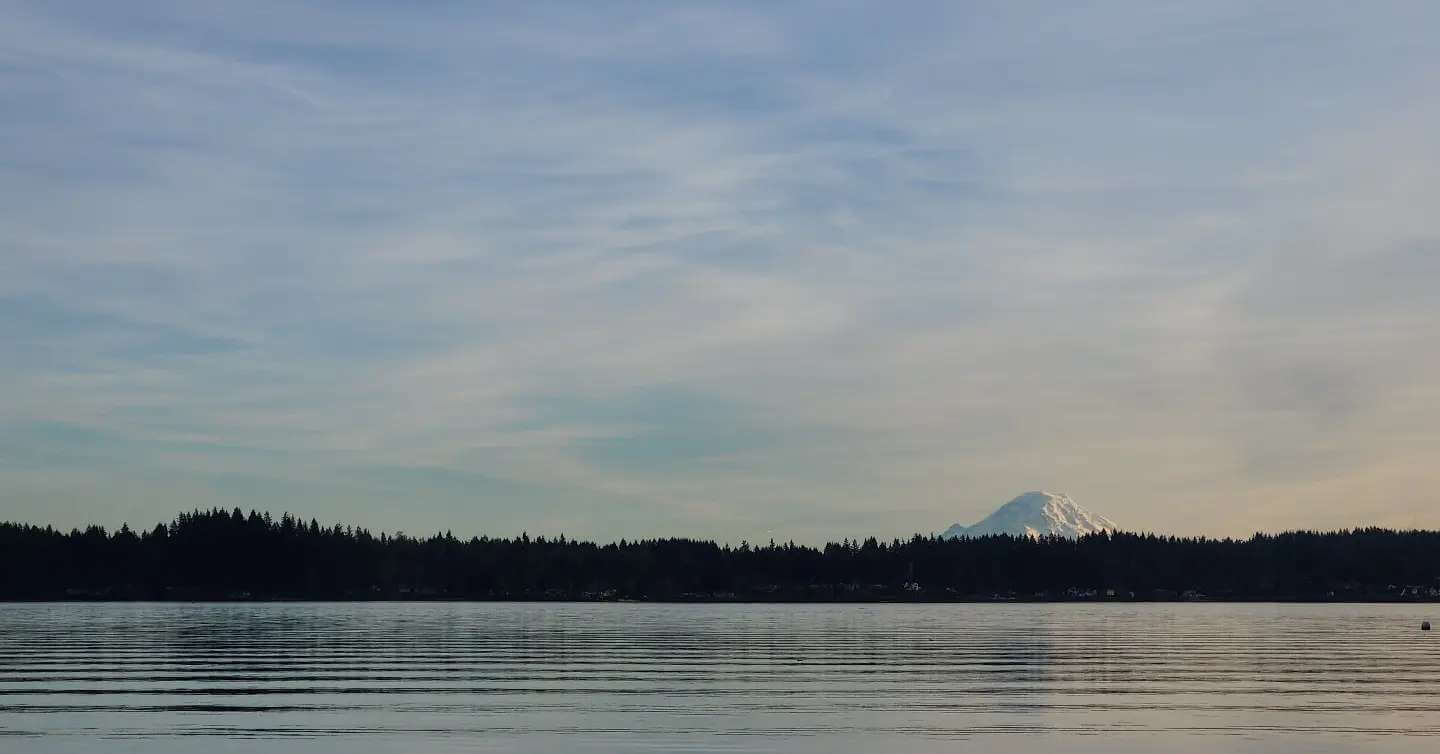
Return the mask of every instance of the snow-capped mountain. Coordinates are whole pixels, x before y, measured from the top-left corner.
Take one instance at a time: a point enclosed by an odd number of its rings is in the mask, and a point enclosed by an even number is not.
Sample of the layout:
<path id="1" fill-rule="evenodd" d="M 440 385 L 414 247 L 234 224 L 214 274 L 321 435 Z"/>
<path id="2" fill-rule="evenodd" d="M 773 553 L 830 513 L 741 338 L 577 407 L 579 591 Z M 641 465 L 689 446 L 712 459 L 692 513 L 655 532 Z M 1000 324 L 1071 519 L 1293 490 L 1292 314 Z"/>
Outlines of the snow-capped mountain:
<path id="1" fill-rule="evenodd" d="M 968 527 L 957 523 L 953 525 L 942 534 L 942 538 L 977 537 L 998 534 L 1035 537 L 1053 535 L 1075 538 L 1089 533 L 1118 530 L 1116 524 L 1109 519 L 1083 508 L 1066 495 L 1037 491 L 1025 493 L 1005 504 L 980 522 Z"/>

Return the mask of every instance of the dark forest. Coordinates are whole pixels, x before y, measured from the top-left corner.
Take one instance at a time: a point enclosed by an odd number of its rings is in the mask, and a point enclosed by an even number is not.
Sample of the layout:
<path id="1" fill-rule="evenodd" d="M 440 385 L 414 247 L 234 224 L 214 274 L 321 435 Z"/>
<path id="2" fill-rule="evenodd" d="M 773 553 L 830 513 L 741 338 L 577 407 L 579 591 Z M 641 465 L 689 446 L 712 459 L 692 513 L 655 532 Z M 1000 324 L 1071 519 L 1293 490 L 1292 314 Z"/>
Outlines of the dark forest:
<path id="1" fill-rule="evenodd" d="M 1172 537 L 1121 533 L 1038 540 L 1005 536 L 950 540 L 918 534 L 904 541 L 848 540 L 819 548 L 791 543 L 731 546 L 684 538 L 625 541 L 603 545 L 560 537 L 458 538 L 447 532 L 423 538 L 373 533 L 361 528 L 220 509 L 179 514 L 173 522 L 137 532 L 127 526 L 113 532 L 97 526 L 67 532 L 26 524 L 0 523 L 0 599 L 609 599 L 711 601 L 1177 600 L 1440 600 L 1440 532 L 1373 529 L 1255 535 L 1245 540 Z"/>

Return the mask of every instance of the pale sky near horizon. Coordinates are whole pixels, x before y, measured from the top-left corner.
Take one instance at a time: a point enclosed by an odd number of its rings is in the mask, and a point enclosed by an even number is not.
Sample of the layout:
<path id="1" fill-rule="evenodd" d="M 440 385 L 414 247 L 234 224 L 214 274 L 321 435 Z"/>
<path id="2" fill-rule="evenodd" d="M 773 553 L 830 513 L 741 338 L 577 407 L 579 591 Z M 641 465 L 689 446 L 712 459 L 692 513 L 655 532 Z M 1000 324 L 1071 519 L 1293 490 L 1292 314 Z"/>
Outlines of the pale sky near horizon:
<path id="1" fill-rule="evenodd" d="M 192 507 L 239 506 L 416 533 L 558 533 L 596 539 L 676 534 L 733 541 L 905 536 L 975 521 L 1026 489 L 1055 489 L 1130 529 L 1212 535 L 1363 525 L 1440 528 L 1440 44 L 1440 2 L 382 2 L 371 0 L 0 2 L 0 520 L 145 526 Z"/>

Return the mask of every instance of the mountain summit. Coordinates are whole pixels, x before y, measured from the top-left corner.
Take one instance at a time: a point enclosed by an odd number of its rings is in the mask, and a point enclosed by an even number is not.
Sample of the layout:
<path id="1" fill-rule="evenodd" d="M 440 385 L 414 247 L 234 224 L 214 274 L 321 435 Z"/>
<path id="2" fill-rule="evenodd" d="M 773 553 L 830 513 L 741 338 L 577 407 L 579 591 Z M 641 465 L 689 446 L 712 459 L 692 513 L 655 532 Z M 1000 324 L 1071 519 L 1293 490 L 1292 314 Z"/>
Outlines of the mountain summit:
<path id="1" fill-rule="evenodd" d="M 956 523 L 942 534 L 941 538 L 976 537 L 999 534 L 1036 537 L 1054 535 L 1074 538 L 1100 531 L 1114 531 L 1118 528 L 1114 522 L 1082 507 L 1066 495 L 1038 491 L 1025 493 L 1005 504 L 980 522 L 969 527 Z"/>

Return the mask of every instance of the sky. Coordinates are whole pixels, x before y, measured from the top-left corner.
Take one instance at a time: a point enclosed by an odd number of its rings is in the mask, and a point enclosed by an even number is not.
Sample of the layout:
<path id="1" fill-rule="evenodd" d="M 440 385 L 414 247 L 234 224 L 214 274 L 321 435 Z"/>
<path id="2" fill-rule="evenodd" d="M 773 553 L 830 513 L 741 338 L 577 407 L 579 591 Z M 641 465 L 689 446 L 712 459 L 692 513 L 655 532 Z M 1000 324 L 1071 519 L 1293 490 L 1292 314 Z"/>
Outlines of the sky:
<path id="1" fill-rule="evenodd" d="M 0 0 L 0 520 L 146 526 L 197 506 L 286 511 L 388 531 L 553 535 L 600 539 L 679 535 L 742 542 L 905 536 L 975 521 L 1027 489 L 1060 491 L 1131 530 L 1214 535 L 1365 525 L 1440 527 L 1440 48 L 1436 2 L 589 2 Z"/>

